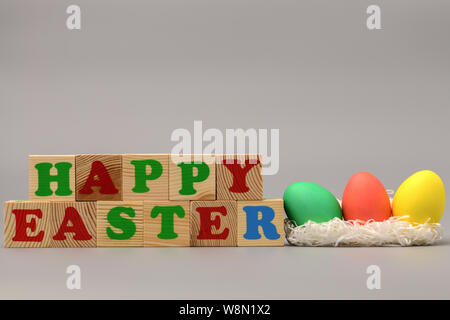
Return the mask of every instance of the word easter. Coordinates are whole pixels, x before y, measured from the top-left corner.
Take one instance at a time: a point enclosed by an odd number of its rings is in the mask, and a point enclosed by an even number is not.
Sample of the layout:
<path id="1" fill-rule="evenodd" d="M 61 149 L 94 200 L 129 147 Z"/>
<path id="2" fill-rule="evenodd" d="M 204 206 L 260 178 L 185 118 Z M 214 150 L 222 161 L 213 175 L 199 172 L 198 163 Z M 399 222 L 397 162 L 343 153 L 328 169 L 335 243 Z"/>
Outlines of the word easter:
<path id="1" fill-rule="evenodd" d="M 261 171 L 260 155 L 245 154 L 214 156 L 207 155 L 189 155 L 185 155 L 179 163 L 169 154 L 84 154 L 80 155 L 29 155 L 29 201 L 5 201 L 4 226 L 4 247 L 111 247 L 192 246 L 284 246 L 284 211 L 282 199 L 263 199 L 263 181 Z"/>

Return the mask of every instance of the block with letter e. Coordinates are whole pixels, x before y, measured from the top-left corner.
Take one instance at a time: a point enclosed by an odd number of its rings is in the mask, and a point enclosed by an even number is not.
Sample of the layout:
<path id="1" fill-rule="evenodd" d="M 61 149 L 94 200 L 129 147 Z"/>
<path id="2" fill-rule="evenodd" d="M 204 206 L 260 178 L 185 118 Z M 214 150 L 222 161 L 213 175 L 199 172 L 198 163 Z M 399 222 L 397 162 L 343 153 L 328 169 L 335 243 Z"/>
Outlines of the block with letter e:
<path id="1" fill-rule="evenodd" d="M 110 201 L 118 201 L 122 200 L 122 155 L 116 154 L 84 154 L 75 156 L 76 174 L 76 200 L 79 201 L 99 200 Z"/>
<path id="2" fill-rule="evenodd" d="M 254 154 L 238 154 L 236 155 L 218 155 L 216 168 L 217 176 L 217 199 L 250 200 L 263 200 L 263 186 L 262 165 L 260 161 L 260 155 Z"/>
<path id="3" fill-rule="evenodd" d="M 160 247 L 169 246 L 190 246 L 190 228 L 189 201 L 173 200 L 175 201 L 155 201 L 144 201 L 144 246 L 156 246 Z"/>
<path id="4" fill-rule="evenodd" d="M 97 247 L 143 247 L 143 201 L 97 201 Z"/>
<path id="5" fill-rule="evenodd" d="M 75 201 L 75 155 L 29 155 L 29 167 L 28 171 L 29 181 L 29 200 L 37 200 L 41 201 L 54 200 L 60 200 Z"/>
<path id="6" fill-rule="evenodd" d="M 123 200 L 168 200 L 168 184 L 169 170 L 168 166 L 169 156 L 168 154 L 126 154 L 122 156 L 123 193 Z"/>
<path id="7" fill-rule="evenodd" d="M 237 210 L 236 201 L 219 200 L 215 201 L 191 201 L 190 206 L 190 226 L 191 246 L 237 246 Z"/>
<path id="8" fill-rule="evenodd" d="M 216 182 L 215 159 L 215 155 L 199 154 L 193 154 L 183 155 L 169 154 L 169 200 L 216 200 Z"/>
<path id="9" fill-rule="evenodd" d="M 50 201 L 6 201 L 4 204 L 4 247 L 9 248 L 36 248 L 49 247 L 51 243 L 51 206 Z"/>
<path id="10" fill-rule="evenodd" d="M 284 246 L 284 214 L 283 199 L 265 199 L 260 201 L 237 201 L 238 223 L 238 231 L 237 240 L 238 246 Z"/>

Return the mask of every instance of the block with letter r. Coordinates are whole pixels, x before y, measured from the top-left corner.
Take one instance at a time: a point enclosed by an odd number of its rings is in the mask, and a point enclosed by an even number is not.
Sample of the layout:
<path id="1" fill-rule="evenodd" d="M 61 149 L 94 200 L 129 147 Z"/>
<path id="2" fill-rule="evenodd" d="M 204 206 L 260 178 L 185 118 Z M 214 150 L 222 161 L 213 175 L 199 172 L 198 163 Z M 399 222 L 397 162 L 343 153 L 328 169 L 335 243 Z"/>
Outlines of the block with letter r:
<path id="1" fill-rule="evenodd" d="M 283 199 L 265 199 L 258 201 L 237 201 L 238 223 L 238 231 L 237 240 L 238 246 L 284 246 L 284 216 Z"/>

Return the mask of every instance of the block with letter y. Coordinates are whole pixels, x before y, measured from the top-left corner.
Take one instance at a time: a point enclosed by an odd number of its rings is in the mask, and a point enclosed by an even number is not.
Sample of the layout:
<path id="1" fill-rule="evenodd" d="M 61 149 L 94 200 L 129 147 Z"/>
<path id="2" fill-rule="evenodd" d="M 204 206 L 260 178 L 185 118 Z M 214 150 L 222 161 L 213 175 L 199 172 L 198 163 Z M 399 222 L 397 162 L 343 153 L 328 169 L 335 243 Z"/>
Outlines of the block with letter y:
<path id="1" fill-rule="evenodd" d="M 217 176 L 217 199 L 232 200 L 263 200 L 263 186 L 262 165 L 260 159 L 260 155 L 256 154 L 232 154 L 230 155 L 218 155 L 216 168 Z"/>

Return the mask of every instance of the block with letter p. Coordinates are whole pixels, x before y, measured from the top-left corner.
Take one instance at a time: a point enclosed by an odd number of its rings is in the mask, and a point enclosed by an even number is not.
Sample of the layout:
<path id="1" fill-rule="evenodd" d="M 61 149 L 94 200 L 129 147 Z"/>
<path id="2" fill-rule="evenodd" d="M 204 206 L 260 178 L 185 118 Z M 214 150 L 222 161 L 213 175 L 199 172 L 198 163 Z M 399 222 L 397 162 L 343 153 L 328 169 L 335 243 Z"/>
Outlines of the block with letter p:
<path id="1" fill-rule="evenodd" d="M 284 246 L 284 214 L 283 199 L 265 199 L 260 201 L 237 201 L 238 223 L 238 233 L 237 240 L 238 246 Z"/>
<path id="2" fill-rule="evenodd" d="M 75 201 L 75 155 L 29 155 L 29 200 L 37 200 L 41 201 L 52 200 L 56 200 Z"/>
<path id="3" fill-rule="evenodd" d="M 169 169 L 168 165 L 169 158 L 169 154 L 127 154 L 122 156 L 123 184 L 123 200 L 168 200 L 168 185 Z"/>
<path id="4" fill-rule="evenodd" d="M 169 157 L 169 200 L 216 200 L 216 182 L 215 159 L 214 155 L 198 155 L 200 154 L 179 155 L 171 154 Z"/>

